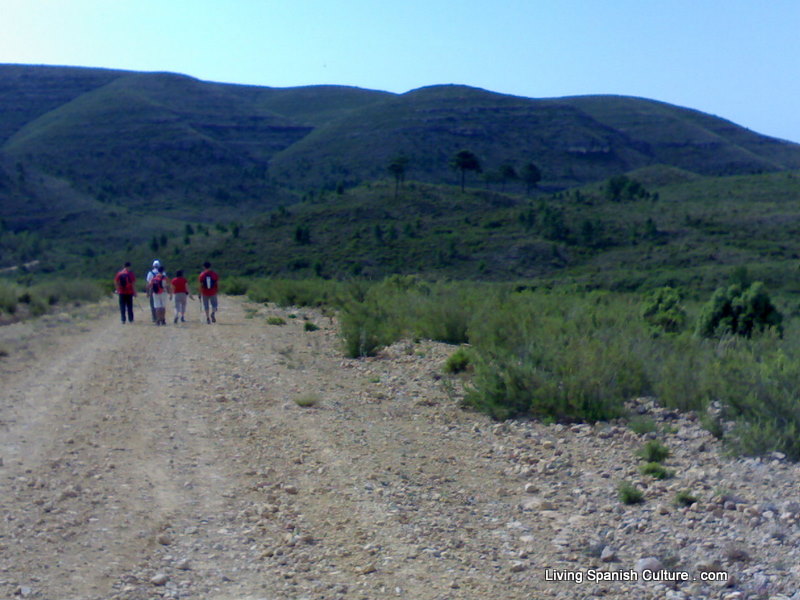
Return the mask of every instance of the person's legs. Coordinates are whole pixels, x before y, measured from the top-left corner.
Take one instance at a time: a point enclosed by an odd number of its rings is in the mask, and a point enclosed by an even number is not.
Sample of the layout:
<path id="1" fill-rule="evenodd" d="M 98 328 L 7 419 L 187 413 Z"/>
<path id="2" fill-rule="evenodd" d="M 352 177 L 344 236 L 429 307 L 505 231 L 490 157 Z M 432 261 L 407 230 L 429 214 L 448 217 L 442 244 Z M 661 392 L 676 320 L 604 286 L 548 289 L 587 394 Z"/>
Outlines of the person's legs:
<path id="1" fill-rule="evenodd" d="M 153 322 L 157 322 L 156 308 L 154 302 L 155 304 L 155 294 L 150 294 L 149 299 L 152 317 Z"/>
<path id="2" fill-rule="evenodd" d="M 185 312 L 186 306 L 186 302 L 187 294 L 183 293 L 175 293 L 174 296 L 175 306 L 175 310 L 174 323 L 178 323 L 177 322 L 179 318 L 183 319 Z"/>
<path id="3" fill-rule="evenodd" d="M 218 309 L 218 303 L 217 296 L 216 294 L 210 298 L 211 304 L 211 309 L 212 307 L 210 318 L 211 316 L 211 321 L 215 323 L 216 322 L 215 315 Z"/>
<path id="4" fill-rule="evenodd" d="M 203 307 L 205 312 L 206 318 L 207 323 L 210 324 L 211 322 L 209 311 L 210 307 L 210 297 L 206 296 L 202 296 Z"/>
<path id="5" fill-rule="evenodd" d="M 119 304 L 121 320 L 123 324 L 126 322 L 126 295 L 120 293 L 118 298 Z"/>
<path id="6" fill-rule="evenodd" d="M 161 293 L 159 294 L 154 294 L 152 295 L 154 306 L 155 315 L 156 315 L 155 321 L 157 325 L 166 324 L 165 319 L 165 311 L 166 311 L 164 298 L 165 294 Z"/>
<path id="7" fill-rule="evenodd" d="M 134 322 L 133 301 L 133 295 L 128 293 L 125 297 L 125 301 L 128 318 L 128 321 L 132 323 Z"/>

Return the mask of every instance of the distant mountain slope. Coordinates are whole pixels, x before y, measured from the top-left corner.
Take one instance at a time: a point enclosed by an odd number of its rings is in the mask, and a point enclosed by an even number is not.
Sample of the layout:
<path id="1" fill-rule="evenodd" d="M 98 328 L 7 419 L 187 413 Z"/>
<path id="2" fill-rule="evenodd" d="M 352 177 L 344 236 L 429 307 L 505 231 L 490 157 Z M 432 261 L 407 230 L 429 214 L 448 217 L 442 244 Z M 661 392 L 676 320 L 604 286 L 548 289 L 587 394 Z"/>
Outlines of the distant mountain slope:
<path id="1" fill-rule="evenodd" d="M 120 71 L 71 67 L 59 67 L 16 65 L 0 65 L 0 145 L 29 122 L 85 93 L 110 82 L 126 72 Z"/>
<path id="2" fill-rule="evenodd" d="M 410 158 L 409 177 L 426 181 L 455 182 L 458 176 L 449 168 L 449 159 L 461 149 L 468 149 L 477 154 L 485 169 L 498 168 L 504 162 L 514 163 L 519 169 L 525 162 L 534 162 L 542 170 L 546 184 L 563 187 L 600 179 L 647 163 L 648 158 L 629 144 L 622 134 L 569 105 L 538 101 L 493 93 L 463 86 L 434 86 L 413 91 L 371 106 L 319 128 L 305 138 L 276 156 L 273 162 L 273 172 L 287 181 L 356 181 L 387 177 L 386 167 L 393 155 L 404 154 Z"/>
<path id="3" fill-rule="evenodd" d="M 33 156 L 33 162 L 51 172 L 75 181 L 83 187 L 108 197 L 136 198 L 147 203 L 177 194 L 205 204 L 216 195 L 223 199 L 263 195 L 266 190 L 266 165 L 271 155 L 305 136 L 312 128 L 287 118 L 255 107 L 225 87 L 210 86 L 189 78 L 166 74 L 128 74 L 83 94 L 28 123 L 8 139 L 2 150 L 21 161 Z"/>
<path id="4" fill-rule="evenodd" d="M 453 155 L 463 148 L 478 155 L 489 182 L 470 174 L 468 186 L 489 186 L 493 173 L 506 163 L 518 169 L 532 161 L 542 172 L 541 189 L 552 191 L 587 184 L 632 171 L 648 173 L 657 180 L 708 175 L 748 174 L 800 168 L 800 146 L 754 133 L 721 118 L 651 100 L 614 96 L 529 99 L 458 85 L 431 86 L 400 94 L 333 85 L 276 88 L 203 82 L 183 75 L 65 67 L 0 65 L 0 160 L 5 184 L 0 186 L 0 215 L 11 229 L 27 228 L 70 235 L 64 223 L 77 223 L 73 230 L 88 231 L 114 213 L 133 223 L 147 215 L 147 223 L 185 221 L 243 221 L 278 207 L 292 204 L 313 192 L 388 178 L 387 165 L 394 155 L 409 156 L 407 179 L 436 184 L 456 183 L 459 175 L 448 166 Z M 519 182 L 505 190 L 523 191 Z"/>
<path id="5" fill-rule="evenodd" d="M 758 134 L 726 120 L 697 111 L 647 99 L 617 96 L 582 96 L 553 101 L 571 105 L 626 136 L 633 141 L 658 163 L 666 164 L 708 175 L 725 175 L 800 168 L 799 145 Z"/>
<path id="6" fill-rule="evenodd" d="M 318 128 L 307 137 L 278 154 L 273 161 L 273 172 L 287 182 L 356 181 L 386 176 L 386 167 L 392 156 L 402 152 L 411 158 L 409 177 L 429 181 L 456 181 L 456 175 L 448 167 L 449 158 L 460 149 L 469 149 L 480 157 L 484 170 L 497 169 L 506 162 L 518 168 L 532 161 L 542 170 L 544 184 L 551 187 L 572 187 L 649 165 L 665 164 L 702 174 L 719 175 L 742 174 L 800 167 L 800 146 L 756 134 L 730 122 L 694 111 L 646 99 L 611 96 L 593 96 L 539 100 L 503 95 L 464 86 L 435 86 L 406 93 Z"/>
<path id="7" fill-rule="evenodd" d="M 257 94 L 258 105 L 274 112 L 315 126 L 319 126 L 368 106 L 395 97 L 390 93 L 343 86 L 323 85 L 288 88 L 249 88 Z"/>

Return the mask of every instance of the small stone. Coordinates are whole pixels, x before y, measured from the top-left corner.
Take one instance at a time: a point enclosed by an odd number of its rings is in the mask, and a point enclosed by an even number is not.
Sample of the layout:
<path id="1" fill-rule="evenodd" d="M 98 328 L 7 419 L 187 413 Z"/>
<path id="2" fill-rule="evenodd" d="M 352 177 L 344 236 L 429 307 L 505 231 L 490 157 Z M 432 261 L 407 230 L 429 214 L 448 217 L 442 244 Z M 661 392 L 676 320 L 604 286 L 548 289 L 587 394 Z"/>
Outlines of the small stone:
<path id="1" fill-rule="evenodd" d="M 721 565 L 716 561 L 702 561 L 696 564 L 695 569 L 698 572 L 703 572 L 708 573 L 721 571 L 722 569 Z"/>
<path id="2" fill-rule="evenodd" d="M 547 511 L 556 510 L 557 508 L 556 504 L 548 500 L 544 500 L 539 498 L 533 498 L 535 499 L 528 500 L 522 503 L 521 507 L 523 510 L 538 511 Z"/>
<path id="3" fill-rule="evenodd" d="M 525 563 L 520 561 L 515 561 L 511 564 L 510 571 L 513 573 L 517 573 L 525 571 L 527 567 Z"/>
<path id="4" fill-rule="evenodd" d="M 187 571 L 185 570 L 190 570 L 190 564 L 188 560 L 189 559 L 181 559 L 176 565 L 176 569 Z"/>
<path id="5" fill-rule="evenodd" d="M 296 495 L 300 492 L 299 491 L 297 487 L 293 485 L 285 485 L 283 489 L 288 494 L 292 495 Z"/>
<path id="6" fill-rule="evenodd" d="M 599 559 L 603 562 L 612 562 L 616 559 L 617 555 L 616 550 L 609 546 L 605 546 L 602 551 Z"/>
<path id="7" fill-rule="evenodd" d="M 370 563 L 361 567 L 358 569 L 358 573 L 364 575 L 375 573 L 377 570 L 377 568 L 374 563 Z"/>
<path id="8" fill-rule="evenodd" d="M 169 545 L 173 542 L 170 536 L 166 534 L 160 534 L 156 539 L 159 544 L 164 545 Z"/>
<path id="9" fill-rule="evenodd" d="M 168 582 L 169 578 L 165 573 L 159 573 L 150 579 L 150 583 L 157 586 L 163 586 Z"/>
<path id="10" fill-rule="evenodd" d="M 540 490 L 539 489 L 535 484 L 531 483 L 527 483 L 524 488 L 525 493 L 528 494 L 532 494 L 536 493 Z"/>
<path id="11" fill-rule="evenodd" d="M 650 571 L 655 572 L 660 571 L 663 567 L 661 561 L 656 558 L 651 556 L 643 558 L 637 561 L 634 568 L 637 573 L 641 573 L 645 571 Z"/>

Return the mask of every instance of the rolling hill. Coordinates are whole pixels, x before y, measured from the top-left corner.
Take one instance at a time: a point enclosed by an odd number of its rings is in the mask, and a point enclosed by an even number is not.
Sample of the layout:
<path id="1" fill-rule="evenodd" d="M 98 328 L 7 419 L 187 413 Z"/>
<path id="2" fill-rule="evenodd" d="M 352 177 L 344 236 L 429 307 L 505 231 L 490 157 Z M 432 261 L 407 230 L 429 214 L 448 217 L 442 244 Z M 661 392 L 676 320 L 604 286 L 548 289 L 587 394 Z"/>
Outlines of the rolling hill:
<path id="1" fill-rule="evenodd" d="M 470 187 L 488 187 L 500 166 L 533 163 L 543 172 L 537 199 L 636 171 L 651 189 L 659 189 L 676 177 L 685 183 L 710 177 L 776 173 L 800 168 L 800 145 L 763 136 L 720 118 L 653 100 L 615 96 L 593 96 L 541 99 L 517 97 L 459 85 L 432 86 L 399 94 L 341 86 L 278 88 L 211 83 L 176 74 L 0 64 L 0 234 L 40 236 L 42 245 L 86 257 L 156 247 L 182 236 L 186 224 L 224 224 L 221 230 L 242 232 L 241 238 L 214 248 L 214 233 L 205 245 L 183 240 L 186 252 L 214 251 L 219 257 L 240 247 L 249 272 L 262 272 L 259 245 L 267 246 L 278 209 L 305 201 L 308 206 L 282 222 L 281 241 L 310 226 L 315 240 L 354 248 L 356 261 L 341 260 L 329 270 L 381 273 L 427 262 L 430 252 L 436 253 L 437 271 L 465 276 L 480 273 L 496 277 L 530 276 L 551 271 L 553 266 L 576 265 L 597 253 L 596 244 L 581 248 L 573 222 L 570 252 L 553 252 L 553 240 L 515 241 L 504 251 L 481 238 L 500 234 L 485 223 L 506 222 L 496 210 L 522 210 L 527 198 L 487 192 L 488 204 L 466 199 L 449 187 L 459 179 L 448 163 L 457 150 L 467 149 L 479 156 L 485 175 L 471 175 Z M 399 154 L 408 157 L 407 179 L 418 185 L 396 224 L 381 221 L 394 201 L 390 189 L 370 192 L 370 183 L 388 179 L 387 163 Z M 266 271 L 323 270 L 316 248 L 282 247 L 274 247 L 278 268 Z M 376 226 L 394 241 L 404 238 L 407 248 L 384 246 Z M 421 220 L 423 231 L 418 237 L 398 235 Z M 4 265 L 31 255 L 4 251 Z M 470 239 L 468 251 L 446 237 L 456 238 L 463 233 Z M 525 186 L 511 180 L 503 191 L 521 193 Z M 340 223 L 342 235 L 320 235 Z M 358 238 L 373 237 L 377 243 L 358 246 Z M 346 211 L 353 202 L 364 204 L 351 214 Z M 354 188 L 356 195 L 327 193 Z M 448 222 L 432 222 L 449 211 Z"/>
<path id="2" fill-rule="evenodd" d="M 246 204 L 249 210 L 275 206 L 276 188 L 303 192 L 385 178 L 388 161 L 398 153 L 410 157 L 408 177 L 437 184 L 456 180 L 448 161 L 457 150 L 468 149 L 476 154 L 487 172 L 509 163 L 518 168 L 531 161 L 541 168 L 544 188 L 559 189 L 581 185 L 648 165 L 665 164 L 706 175 L 742 174 L 800 168 L 800 146 L 754 133 L 721 118 L 651 100 L 613 96 L 594 96 L 551 99 L 521 98 L 458 85 L 433 86 L 398 94 L 338 86 L 314 86 L 284 89 L 211 83 L 173 74 L 7 65 L 0 69 L 0 151 L 14 160 L 68 180 L 93 196 L 156 209 L 168 204 Z"/>

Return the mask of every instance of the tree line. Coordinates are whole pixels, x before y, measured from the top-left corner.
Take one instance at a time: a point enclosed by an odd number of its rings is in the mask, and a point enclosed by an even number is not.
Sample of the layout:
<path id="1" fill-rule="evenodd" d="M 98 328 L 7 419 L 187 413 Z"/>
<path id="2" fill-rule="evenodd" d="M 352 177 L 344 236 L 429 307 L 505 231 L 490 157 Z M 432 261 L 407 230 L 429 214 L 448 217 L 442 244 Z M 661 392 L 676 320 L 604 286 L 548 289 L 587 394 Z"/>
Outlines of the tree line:
<path id="1" fill-rule="evenodd" d="M 506 183 L 516 181 L 522 181 L 526 186 L 526 193 L 530 193 L 538 185 L 542 177 L 541 171 L 532 161 L 524 165 L 519 171 L 510 163 L 504 163 L 497 169 L 487 171 L 484 176 L 484 182 L 491 183 L 500 183 L 504 191 Z M 483 167 L 480 160 L 476 154 L 468 150 L 461 150 L 452 156 L 449 162 L 449 166 L 460 173 L 460 183 L 461 191 L 465 191 L 466 178 L 468 173 L 483 173 Z M 404 183 L 410 160 L 406 155 L 400 154 L 392 158 L 387 167 L 388 172 L 392 175 L 395 181 L 395 199 Z"/>

